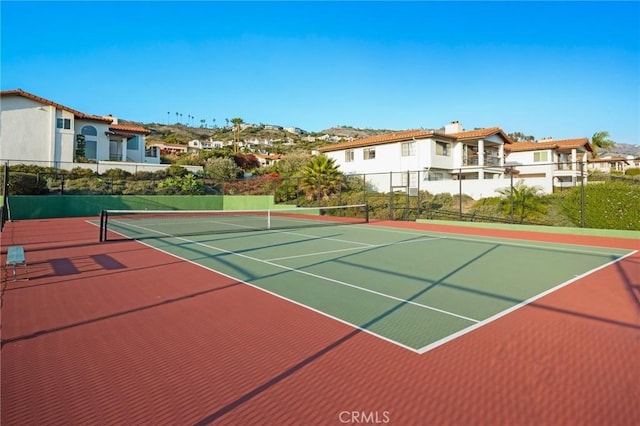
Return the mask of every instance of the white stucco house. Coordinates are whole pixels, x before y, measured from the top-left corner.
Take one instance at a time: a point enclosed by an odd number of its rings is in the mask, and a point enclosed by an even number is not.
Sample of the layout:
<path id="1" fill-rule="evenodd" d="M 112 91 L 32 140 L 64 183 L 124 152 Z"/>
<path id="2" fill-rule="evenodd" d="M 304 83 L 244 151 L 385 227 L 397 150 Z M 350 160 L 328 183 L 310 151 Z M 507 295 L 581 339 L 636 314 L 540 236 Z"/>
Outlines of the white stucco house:
<path id="1" fill-rule="evenodd" d="M 498 127 L 465 131 L 459 122 L 455 121 L 444 127 L 444 130 L 411 130 L 389 133 L 321 147 L 318 151 L 334 159 L 342 172 L 346 174 L 366 174 L 367 183 L 379 191 L 401 190 L 408 187 L 410 193 L 424 190 L 434 193 L 459 193 L 460 180 L 464 180 L 464 193 L 475 198 L 480 198 L 494 193 L 496 189 L 504 187 L 504 166 L 505 156 L 504 146 L 512 143 L 508 136 Z"/>
<path id="2" fill-rule="evenodd" d="M 130 171 L 149 170 L 166 167 L 160 164 L 160 153 L 157 148 L 146 148 L 145 137 L 150 131 L 138 125 L 119 123 L 116 117 L 87 114 L 21 90 L 22 89 L 0 91 L 0 161 L 12 164 L 31 164 L 70 170 L 75 167 L 89 168 L 101 172 L 111 168 L 119 168 Z"/>
<path id="3" fill-rule="evenodd" d="M 551 189 L 570 187 L 580 184 L 582 178 L 586 184 L 588 172 L 587 161 L 594 151 L 587 137 L 574 139 L 557 140 L 549 139 L 533 142 L 521 142 L 512 144 L 506 147 L 507 157 L 508 162 L 520 163 L 518 178 L 525 180 L 529 186 L 537 185 L 546 188 L 550 183 Z"/>
<path id="4" fill-rule="evenodd" d="M 434 193 L 463 193 L 477 199 L 496 195 L 497 190 L 510 186 L 513 177 L 526 180 L 526 185 L 539 186 L 545 194 L 553 192 L 554 185 L 576 184 L 576 178 L 580 173 L 575 166 L 567 167 L 564 161 L 586 161 L 586 153 L 593 152 L 587 139 L 560 141 L 552 143 L 515 143 L 498 127 L 469 130 L 465 131 L 459 122 L 453 121 L 440 130 L 411 130 L 389 133 L 346 142 L 323 146 L 317 150 L 333 159 L 340 170 L 347 175 L 366 175 L 366 182 L 380 192 L 407 191 L 416 194 L 420 189 Z"/>
<path id="5" fill-rule="evenodd" d="M 588 167 L 589 171 L 605 173 L 616 172 L 624 173 L 627 169 L 634 168 L 640 168 L 640 157 L 636 157 L 632 155 L 608 155 L 600 157 L 588 159 Z"/>

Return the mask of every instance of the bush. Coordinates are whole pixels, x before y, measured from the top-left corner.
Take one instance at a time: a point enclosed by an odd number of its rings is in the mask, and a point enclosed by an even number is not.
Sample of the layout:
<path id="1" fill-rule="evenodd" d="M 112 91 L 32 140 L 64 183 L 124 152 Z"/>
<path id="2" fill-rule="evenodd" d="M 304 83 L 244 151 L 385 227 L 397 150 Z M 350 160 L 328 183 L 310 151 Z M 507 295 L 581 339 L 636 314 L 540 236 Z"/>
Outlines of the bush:
<path id="1" fill-rule="evenodd" d="M 76 167 L 70 171 L 69 177 L 70 179 L 87 178 L 94 176 L 94 172 L 92 170 L 79 167 Z"/>
<path id="2" fill-rule="evenodd" d="M 110 169 L 106 171 L 102 174 L 102 176 L 113 180 L 122 180 L 127 178 L 132 175 L 131 174 L 131 173 L 121 169 L 118 168 L 114 169 Z"/>
<path id="3" fill-rule="evenodd" d="M 47 180 L 37 174 L 27 173 L 11 171 L 9 177 L 9 195 L 38 195 L 48 192 L 47 184 Z"/>
<path id="4" fill-rule="evenodd" d="M 640 168 L 630 168 L 626 170 L 625 175 L 628 176 L 639 176 L 640 174 Z"/>
<path id="5" fill-rule="evenodd" d="M 585 226 L 591 228 L 633 230 L 640 230 L 640 185 L 618 181 L 584 186 Z M 581 187 L 574 187 L 563 201 L 562 206 L 564 212 L 574 224 L 579 226 L 581 222 L 580 206 L 581 200 Z"/>

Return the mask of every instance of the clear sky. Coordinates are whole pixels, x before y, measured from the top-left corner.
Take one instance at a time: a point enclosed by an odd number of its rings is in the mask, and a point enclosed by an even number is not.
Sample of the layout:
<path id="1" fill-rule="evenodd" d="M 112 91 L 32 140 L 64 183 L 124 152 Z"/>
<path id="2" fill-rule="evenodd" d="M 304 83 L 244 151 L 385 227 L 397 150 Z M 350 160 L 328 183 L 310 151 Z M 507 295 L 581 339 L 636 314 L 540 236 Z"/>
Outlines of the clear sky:
<path id="1" fill-rule="evenodd" d="M 466 128 L 499 126 L 508 133 L 518 131 L 541 138 L 591 137 L 595 131 L 608 131 L 616 142 L 640 144 L 640 2 L 616 2 L 294 2 L 180 2 L 158 1 L 134 2 L 23 2 L 1 1 L 1 90 L 18 88 L 89 114 L 106 115 L 147 123 L 176 123 L 176 112 L 182 113 L 182 122 L 193 116 L 193 123 L 224 124 L 226 118 L 241 117 L 245 122 L 294 126 L 317 132 L 337 124 L 376 129 L 439 128 L 456 119 Z"/>

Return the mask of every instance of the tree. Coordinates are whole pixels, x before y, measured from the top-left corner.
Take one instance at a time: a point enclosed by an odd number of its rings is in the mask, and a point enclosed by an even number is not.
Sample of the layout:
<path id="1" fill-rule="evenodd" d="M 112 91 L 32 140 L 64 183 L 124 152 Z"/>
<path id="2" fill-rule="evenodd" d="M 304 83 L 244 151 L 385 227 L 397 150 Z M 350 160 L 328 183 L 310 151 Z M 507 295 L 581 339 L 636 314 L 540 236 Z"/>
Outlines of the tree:
<path id="1" fill-rule="evenodd" d="M 204 167 L 205 172 L 208 177 L 220 181 L 228 181 L 237 179 L 238 175 L 243 173 L 242 169 L 236 165 L 235 161 L 231 158 L 225 157 L 227 158 L 218 157 L 220 158 L 210 158 L 206 160 Z"/>
<path id="2" fill-rule="evenodd" d="M 302 186 L 309 200 L 315 199 L 319 201 L 328 199 L 330 194 L 334 193 L 342 186 L 342 175 L 335 164 L 335 160 L 324 155 L 319 155 L 311 159 L 306 165 L 302 171 Z"/>
<path id="3" fill-rule="evenodd" d="M 598 157 L 598 148 L 606 151 L 610 150 L 615 143 L 613 140 L 609 139 L 610 133 L 606 131 L 595 132 L 591 139 L 591 144 L 595 149 L 594 156 Z"/>
<path id="4" fill-rule="evenodd" d="M 233 123 L 234 139 L 234 152 L 237 152 L 238 148 L 240 131 L 241 131 L 241 126 L 244 122 L 242 118 L 236 117 L 237 118 L 232 118 L 231 121 Z"/>
<path id="5" fill-rule="evenodd" d="M 299 175 L 300 171 L 304 168 L 311 158 L 309 154 L 303 151 L 296 150 L 287 155 L 278 161 L 273 167 L 276 172 L 283 176 L 290 177 L 294 176 Z"/>
<path id="6" fill-rule="evenodd" d="M 514 132 L 508 134 L 509 138 L 516 142 L 530 142 L 535 141 L 535 137 L 531 135 L 525 135 L 524 133 L 520 132 Z"/>
<path id="7" fill-rule="evenodd" d="M 524 222 L 525 219 L 530 217 L 536 213 L 541 213 L 543 204 L 540 195 L 542 188 L 538 186 L 529 186 L 525 185 L 523 180 L 520 180 L 511 187 L 503 188 L 497 191 L 503 197 L 503 207 L 506 213 L 510 213 L 513 207 L 513 215 L 518 214 L 520 223 Z"/>

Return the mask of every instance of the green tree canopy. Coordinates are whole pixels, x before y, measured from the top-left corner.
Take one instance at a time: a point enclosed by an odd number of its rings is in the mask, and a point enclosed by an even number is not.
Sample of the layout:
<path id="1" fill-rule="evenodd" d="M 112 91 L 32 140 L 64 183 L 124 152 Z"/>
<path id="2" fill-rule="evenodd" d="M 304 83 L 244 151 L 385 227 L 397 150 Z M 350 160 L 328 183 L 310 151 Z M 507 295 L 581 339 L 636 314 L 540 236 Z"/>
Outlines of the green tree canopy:
<path id="1" fill-rule="evenodd" d="M 235 161 L 231 158 L 214 157 L 206 160 L 204 167 L 205 172 L 208 177 L 221 181 L 227 181 L 236 179 L 239 174 L 243 173 L 242 169 L 238 167 Z"/>
<path id="2" fill-rule="evenodd" d="M 511 187 L 503 188 L 497 191 L 503 197 L 503 208 L 505 212 L 511 214 L 511 208 L 513 205 L 513 215 L 518 218 L 520 223 L 533 216 L 542 212 L 543 208 L 543 204 L 541 196 L 542 188 L 538 186 L 529 186 L 525 185 L 523 180 L 520 180 L 513 185 L 513 191 Z"/>
<path id="3" fill-rule="evenodd" d="M 608 151 L 615 143 L 613 140 L 609 139 L 610 133 L 606 131 L 595 132 L 591 139 L 591 143 L 595 150 L 594 155 L 598 157 L 598 149 L 602 149 Z"/>
<path id="4" fill-rule="evenodd" d="M 342 186 L 342 175 L 335 164 L 335 160 L 324 155 L 319 155 L 311 159 L 302 170 L 302 186 L 308 199 L 313 200 L 327 200 L 331 194 L 336 192 Z"/>

